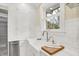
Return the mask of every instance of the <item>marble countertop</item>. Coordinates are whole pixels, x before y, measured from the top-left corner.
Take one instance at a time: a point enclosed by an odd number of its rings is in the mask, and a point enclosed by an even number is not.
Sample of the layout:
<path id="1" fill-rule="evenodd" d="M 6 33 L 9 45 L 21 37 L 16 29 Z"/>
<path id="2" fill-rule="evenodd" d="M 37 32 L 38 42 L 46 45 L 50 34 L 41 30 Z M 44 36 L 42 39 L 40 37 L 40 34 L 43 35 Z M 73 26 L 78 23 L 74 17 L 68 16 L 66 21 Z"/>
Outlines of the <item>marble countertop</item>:
<path id="1" fill-rule="evenodd" d="M 46 55 L 46 56 L 50 56 L 50 55 L 46 53 L 46 52 L 41 49 L 41 47 L 47 45 L 51 43 L 52 42 L 47 42 L 44 40 L 38 40 L 34 38 L 35 39 L 28 39 L 30 45 L 34 48 L 40 53 L 40 52 Z"/>
<path id="2" fill-rule="evenodd" d="M 28 39 L 29 43 L 30 44 L 38 51 L 42 50 L 41 49 L 41 46 L 45 45 L 46 42 L 43 40 L 32 39 Z"/>

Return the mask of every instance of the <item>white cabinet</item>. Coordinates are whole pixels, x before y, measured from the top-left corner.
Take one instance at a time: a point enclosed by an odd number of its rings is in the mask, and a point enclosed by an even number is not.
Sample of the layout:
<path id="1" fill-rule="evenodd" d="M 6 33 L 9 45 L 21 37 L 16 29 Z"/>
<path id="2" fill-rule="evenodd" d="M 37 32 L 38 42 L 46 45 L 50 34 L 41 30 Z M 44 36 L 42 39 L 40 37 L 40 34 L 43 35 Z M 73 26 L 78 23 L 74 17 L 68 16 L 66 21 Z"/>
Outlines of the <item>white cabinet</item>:
<path id="1" fill-rule="evenodd" d="M 20 41 L 20 46 L 19 44 L 20 50 L 20 56 L 33 56 L 38 55 L 37 52 L 34 47 L 33 48 L 31 44 L 28 44 L 30 43 L 26 40 L 22 40 L 24 41 Z"/>
<path id="2" fill-rule="evenodd" d="M 26 40 L 22 41 L 20 41 L 20 56 L 29 56 L 30 55 L 31 57 L 32 54 L 30 49 L 29 42 Z"/>

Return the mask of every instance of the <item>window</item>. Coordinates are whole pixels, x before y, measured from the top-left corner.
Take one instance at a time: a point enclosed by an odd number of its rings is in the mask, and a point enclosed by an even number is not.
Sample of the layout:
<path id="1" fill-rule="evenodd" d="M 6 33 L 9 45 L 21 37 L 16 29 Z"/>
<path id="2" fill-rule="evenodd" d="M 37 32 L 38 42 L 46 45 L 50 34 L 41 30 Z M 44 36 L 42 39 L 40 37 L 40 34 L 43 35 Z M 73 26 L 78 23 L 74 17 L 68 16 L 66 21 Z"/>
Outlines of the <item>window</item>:
<path id="1" fill-rule="evenodd" d="M 47 16 L 46 23 L 46 28 L 49 29 L 59 29 L 61 27 L 59 27 L 60 15 L 60 7 L 54 9 L 50 8 L 53 9 L 47 12 L 46 13 L 46 18 Z"/>

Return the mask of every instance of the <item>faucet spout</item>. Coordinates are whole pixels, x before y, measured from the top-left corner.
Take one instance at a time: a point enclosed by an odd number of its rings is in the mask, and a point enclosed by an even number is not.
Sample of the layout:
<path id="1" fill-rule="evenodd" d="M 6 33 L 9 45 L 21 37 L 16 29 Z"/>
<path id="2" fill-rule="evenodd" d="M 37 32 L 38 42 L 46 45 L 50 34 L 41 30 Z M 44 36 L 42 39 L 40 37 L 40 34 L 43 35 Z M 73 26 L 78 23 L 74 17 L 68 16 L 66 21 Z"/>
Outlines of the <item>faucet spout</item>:
<path id="1" fill-rule="evenodd" d="M 46 34 L 46 38 L 48 43 L 49 38 L 48 40 L 48 32 L 47 31 L 43 31 L 42 35 L 44 36 L 45 32 Z"/>

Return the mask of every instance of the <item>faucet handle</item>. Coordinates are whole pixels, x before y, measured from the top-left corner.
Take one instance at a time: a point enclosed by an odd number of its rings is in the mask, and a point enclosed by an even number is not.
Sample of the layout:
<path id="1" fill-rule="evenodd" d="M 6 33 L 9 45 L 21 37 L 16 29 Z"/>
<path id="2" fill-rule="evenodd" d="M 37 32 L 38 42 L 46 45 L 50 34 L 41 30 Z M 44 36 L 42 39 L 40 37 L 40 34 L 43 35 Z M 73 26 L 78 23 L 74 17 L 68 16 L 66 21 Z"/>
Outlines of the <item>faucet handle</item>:
<path id="1" fill-rule="evenodd" d="M 53 43 L 51 44 L 55 44 L 55 42 L 54 37 L 51 37 L 50 35 L 49 40 L 51 42 Z"/>
<path id="2" fill-rule="evenodd" d="M 53 38 L 52 40 L 52 44 L 55 44 L 55 42 Z"/>

